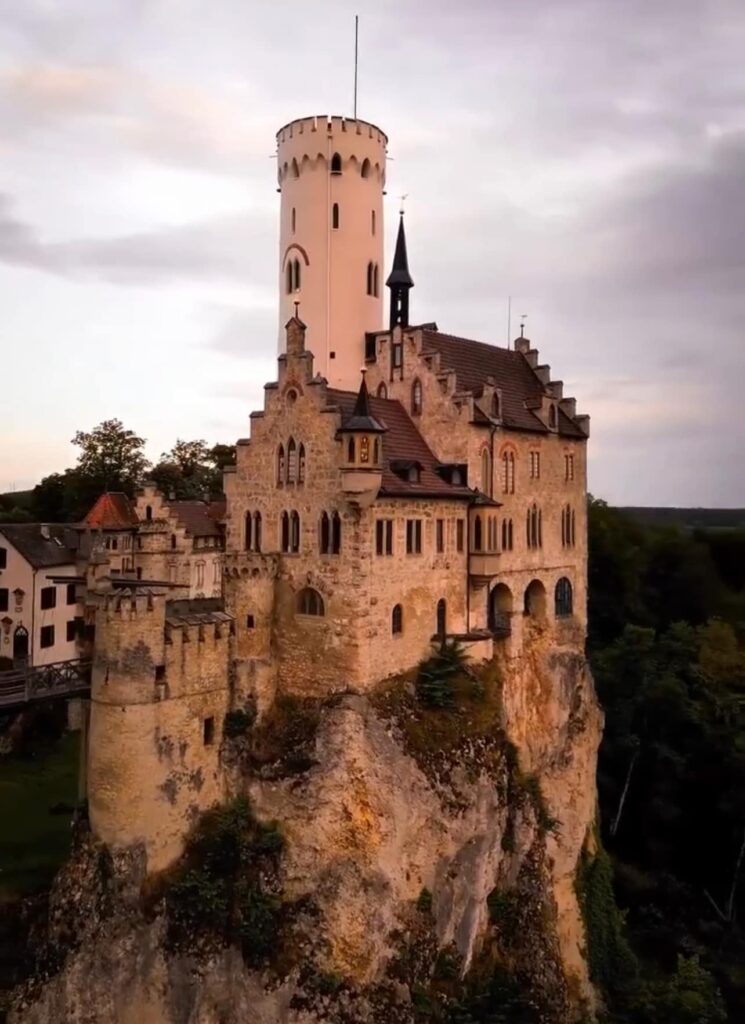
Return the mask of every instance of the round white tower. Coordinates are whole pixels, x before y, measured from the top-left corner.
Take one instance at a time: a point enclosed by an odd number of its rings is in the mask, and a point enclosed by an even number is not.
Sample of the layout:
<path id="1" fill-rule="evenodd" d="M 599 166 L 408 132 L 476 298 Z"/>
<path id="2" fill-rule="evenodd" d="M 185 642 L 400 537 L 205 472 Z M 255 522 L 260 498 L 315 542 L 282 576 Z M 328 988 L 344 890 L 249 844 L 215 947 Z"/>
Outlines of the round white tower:
<path id="1" fill-rule="evenodd" d="M 279 302 L 279 352 L 285 351 L 285 324 L 295 312 L 295 302 L 299 303 L 299 316 L 307 327 L 307 348 L 314 354 L 314 366 L 333 386 L 356 391 L 363 362 L 365 332 L 383 330 L 383 293 L 384 285 L 383 206 L 387 137 L 379 128 L 367 122 L 339 117 L 318 116 L 294 120 L 279 130 L 277 137 L 278 180 L 281 193 Z"/>

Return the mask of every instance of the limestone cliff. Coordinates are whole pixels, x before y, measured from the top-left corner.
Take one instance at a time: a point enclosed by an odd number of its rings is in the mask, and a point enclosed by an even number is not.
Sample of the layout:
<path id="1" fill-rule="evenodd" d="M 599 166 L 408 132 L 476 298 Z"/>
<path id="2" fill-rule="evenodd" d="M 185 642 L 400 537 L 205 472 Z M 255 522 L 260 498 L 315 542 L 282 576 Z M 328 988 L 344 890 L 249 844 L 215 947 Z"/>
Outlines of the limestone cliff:
<path id="1" fill-rule="evenodd" d="M 286 841 L 275 886 L 284 906 L 294 908 L 285 946 L 274 956 L 249 966 L 236 948 L 196 938 L 190 950 L 170 944 L 163 901 L 142 898 L 149 885 L 137 849 L 111 854 L 89 838 L 59 876 L 53 894 L 48 948 L 66 948 L 66 956 L 16 995 L 12 1024 L 276 1024 L 317 1024 L 328 1021 L 414 1021 L 428 998 L 436 1011 L 468 986 L 468 977 L 504 963 L 529 995 L 537 1020 L 559 1024 L 573 1020 L 582 1002 L 593 1002 L 583 954 L 583 930 L 572 885 L 579 854 L 591 831 L 595 808 L 595 761 L 602 723 L 589 674 L 572 636 L 565 646 L 551 646 L 537 633 L 523 656 L 489 666 L 457 709 L 424 713 L 406 681 L 368 697 L 344 695 L 294 714 L 270 715 L 244 738 L 224 744 L 225 773 L 234 791 L 244 791 L 258 820 L 276 821 Z"/>

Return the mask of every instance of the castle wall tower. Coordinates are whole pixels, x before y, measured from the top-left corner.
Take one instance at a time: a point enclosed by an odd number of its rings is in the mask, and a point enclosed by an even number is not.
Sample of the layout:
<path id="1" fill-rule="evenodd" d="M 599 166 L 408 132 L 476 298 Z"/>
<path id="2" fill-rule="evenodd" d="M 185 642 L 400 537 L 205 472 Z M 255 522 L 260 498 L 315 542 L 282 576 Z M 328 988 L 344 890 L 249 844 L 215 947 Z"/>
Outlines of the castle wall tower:
<path id="1" fill-rule="evenodd" d="M 221 612 L 179 616 L 167 615 L 165 595 L 139 589 L 126 593 L 98 590 L 89 596 L 96 609 L 96 641 L 92 676 L 88 778 L 88 804 L 92 833 L 114 848 L 141 842 L 146 850 L 148 871 L 163 869 L 182 852 L 186 835 L 199 814 L 224 798 L 224 784 L 218 758 L 223 724 L 229 705 L 229 616 Z"/>
<path id="2" fill-rule="evenodd" d="M 279 267 L 279 353 L 285 350 L 285 325 L 295 312 L 295 302 L 299 302 L 299 313 L 307 328 L 307 346 L 314 356 L 316 369 L 333 386 L 356 391 L 364 358 L 364 332 L 383 330 L 384 250 L 382 197 L 385 185 L 387 136 L 368 122 L 337 117 L 318 116 L 296 120 L 281 128 L 277 136 L 278 181 L 281 194 Z"/>

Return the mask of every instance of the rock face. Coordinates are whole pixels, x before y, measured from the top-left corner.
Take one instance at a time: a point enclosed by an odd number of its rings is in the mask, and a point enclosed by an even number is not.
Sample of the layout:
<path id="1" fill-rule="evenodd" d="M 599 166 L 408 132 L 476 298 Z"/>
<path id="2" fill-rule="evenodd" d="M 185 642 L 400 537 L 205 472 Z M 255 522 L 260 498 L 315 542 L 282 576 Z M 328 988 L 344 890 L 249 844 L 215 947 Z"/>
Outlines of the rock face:
<path id="1" fill-rule="evenodd" d="M 292 961 L 249 970 L 237 950 L 204 946 L 189 956 L 168 949 L 163 910 L 144 911 L 140 888 L 145 875 L 136 850 L 114 860 L 90 840 L 61 874 L 52 897 L 50 942 L 69 949 L 59 969 L 16 994 L 12 1024 L 257 1024 L 413 1020 L 412 991 L 426 984 L 443 949 L 466 979 L 470 968 L 493 956 L 510 967 L 546 1024 L 568 1024 L 583 999 L 592 1006 L 592 993 L 582 952 L 584 936 L 573 885 L 578 856 L 591 831 L 595 810 L 595 763 L 602 722 L 587 667 L 573 643 L 548 649 L 537 634 L 521 659 L 502 665 L 503 687 L 487 679 L 486 708 L 497 690 L 499 728 L 478 708 L 461 729 L 452 729 L 446 712 L 440 712 L 435 729 L 400 683 L 395 698 L 346 695 L 320 707 L 305 752 L 294 736 L 293 765 L 248 763 L 239 750 L 225 751 L 226 773 L 234 787 L 244 789 L 259 820 L 276 820 L 287 841 L 281 869 L 285 898 L 297 905 L 306 899 L 315 908 Z"/>

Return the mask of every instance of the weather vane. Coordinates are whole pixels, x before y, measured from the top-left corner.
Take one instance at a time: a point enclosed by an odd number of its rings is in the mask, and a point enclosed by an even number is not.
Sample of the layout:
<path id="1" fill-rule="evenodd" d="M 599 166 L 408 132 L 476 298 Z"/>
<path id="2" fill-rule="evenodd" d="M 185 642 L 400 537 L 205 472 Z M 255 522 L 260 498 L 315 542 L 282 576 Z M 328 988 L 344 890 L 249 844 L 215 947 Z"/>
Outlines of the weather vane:
<path id="1" fill-rule="evenodd" d="M 528 314 L 522 314 L 520 321 L 520 337 L 523 338 L 524 336 L 524 332 L 525 322 L 527 318 Z"/>

